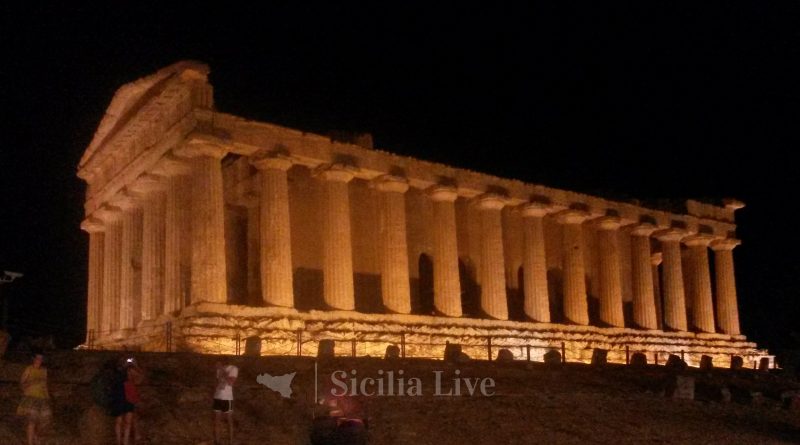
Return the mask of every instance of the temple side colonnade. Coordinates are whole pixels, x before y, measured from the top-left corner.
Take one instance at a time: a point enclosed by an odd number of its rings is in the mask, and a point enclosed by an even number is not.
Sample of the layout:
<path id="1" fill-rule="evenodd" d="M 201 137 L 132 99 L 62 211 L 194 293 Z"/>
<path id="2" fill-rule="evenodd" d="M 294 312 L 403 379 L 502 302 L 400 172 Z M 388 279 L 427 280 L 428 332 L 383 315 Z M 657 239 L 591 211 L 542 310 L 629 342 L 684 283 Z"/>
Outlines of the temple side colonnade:
<path id="1" fill-rule="evenodd" d="M 373 150 L 365 140 L 345 141 L 245 120 L 215 111 L 205 65 L 183 61 L 120 89 L 79 166 L 79 175 L 87 181 L 86 218 L 80 227 L 89 234 L 87 329 L 98 340 L 120 338 L 161 317 L 178 317 L 186 308 L 214 304 L 296 311 L 318 310 L 339 314 L 362 312 L 398 316 L 434 316 L 440 319 L 475 319 L 661 332 L 715 334 L 741 341 L 733 256 L 736 245 L 734 211 L 743 205 L 731 199 L 720 206 L 688 200 L 684 212 L 667 211 L 513 181 Z"/>

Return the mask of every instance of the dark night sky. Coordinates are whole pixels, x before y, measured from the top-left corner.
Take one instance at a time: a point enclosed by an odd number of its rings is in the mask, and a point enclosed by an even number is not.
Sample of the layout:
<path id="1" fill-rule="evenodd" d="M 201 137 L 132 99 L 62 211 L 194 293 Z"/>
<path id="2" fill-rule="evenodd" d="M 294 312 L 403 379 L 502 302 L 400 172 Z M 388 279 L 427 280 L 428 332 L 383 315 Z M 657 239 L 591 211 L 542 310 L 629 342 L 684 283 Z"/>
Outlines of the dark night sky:
<path id="1" fill-rule="evenodd" d="M 182 7 L 120 3 L 103 10 L 87 6 L 17 8 L 4 3 L 0 17 L 2 140 L 0 144 L 0 269 L 22 271 L 26 277 L 1 289 L 10 298 L 13 333 L 54 333 L 66 347 L 83 340 L 87 239 L 80 229 L 84 185 L 75 175 L 76 167 L 117 87 L 183 58 L 208 62 L 218 110 L 311 131 L 347 130 L 372 132 L 380 149 L 527 181 L 620 199 L 693 198 L 716 200 L 730 195 L 748 203 L 737 215 L 742 246 L 735 251 L 743 332 L 766 347 L 786 347 L 791 330 L 800 331 L 798 244 L 800 237 L 794 217 L 799 177 L 791 155 L 798 145 L 800 6 L 706 2 L 679 4 L 636 2 L 632 5 L 566 5 L 561 2 L 487 9 L 475 7 L 386 6 L 352 10 L 337 7 L 208 8 L 197 3 Z"/>

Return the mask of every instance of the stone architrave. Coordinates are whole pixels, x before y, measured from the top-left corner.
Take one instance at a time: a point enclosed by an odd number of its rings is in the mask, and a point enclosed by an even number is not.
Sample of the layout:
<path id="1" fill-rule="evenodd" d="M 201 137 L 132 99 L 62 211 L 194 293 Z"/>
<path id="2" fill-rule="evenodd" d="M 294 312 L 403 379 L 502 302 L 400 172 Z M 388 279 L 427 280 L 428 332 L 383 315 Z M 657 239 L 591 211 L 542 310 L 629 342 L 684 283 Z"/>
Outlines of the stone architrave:
<path id="1" fill-rule="evenodd" d="M 620 269 L 618 231 L 620 224 L 620 218 L 612 216 L 601 217 L 597 222 L 597 228 L 599 264 L 599 313 L 601 322 L 613 327 L 624 327 L 624 319 L 622 297 L 622 289 Z"/>
<path id="2" fill-rule="evenodd" d="M 508 307 L 506 293 L 506 283 L 505 276 L 501 211 L 507 202 L 504 197 L 490 193 L 486 193 L 476 198 L 476 205 L 480 212 L 481 228 L 480 250 L 481 254 L 480 280 L 481 286 L 481 308 L 484 314 L 494 319 L 503 320 L 508 320 Z"/>
<path id="3" fill-rule="evenodd" d="M 379 207 L 380 217 L 379 240 L 380 244 L 379 249 L 382 299 L 385 307 L 389 312 L 407 314 L 411 312 L 411 305 L 406 227 L 405 194 L 409 187 L 406 178 L 389 175 L 384 175 L 377 178 L 374 182 L 374 187 L 379 193 Z"/>
<path id="4" fill-rule="evenodd" d="M 589 321 L 584 259 L 583 251 L 584 247 L 582 230 L 582 224 L 588 217 L 588 213 L 578 210 L 568 210 L 558 214 L 558 220 L 563 226 L 563 250 L 564 254 L 563 263 L 564 285 L 564 315 L 569 323 L 580 325 L 588 325 Z"/>
<path id="5" fill-rule="evenodd" d="M 251 164 L 258 169 L 261 184 L 257 215 L 252 216 L 258 218 L 260 250 L 259 267 L 261 298 L 266 306 L 294 307 L 289 200 L 287 173 L 292 164 L 289 158 L 283 156 L 257 157 Z M 348 227 L 347 231 L 348 243 L 350 234 Z M 325 275 L 326 283 L 329 277 Z M 349 215 L 347 221 L 349 226 Z"/>
<path id="6" fill-rule="evenodd" d="M 686 235 L 684 230 L 676 228 L 670 228 L 655 233 L 656 238 L 661 242 L 663 261 L 663 275 L 664 324 L 667 329 L 677 331 L 687 331 L 687 321 L 680 246 L 680 242 Z"/>
<path id="7" fill-rule="evenodd" d="M 142 245 L 142 215 L 141 202 L 128 190 L 122 190 L 115 198 L 111 200 L 111 204 L 122 210 L 120 252 L 120 286 L 118 312 L 118 329 L 134 329 L 140 320 L 141 294 L 141 282 L 137 280 L 139 264 L 137 264 Z"/>
<path id="8" fill-rule="evenodd" d="M 523 250 L 524 296 L 524 310 L 527 317 L 536 322 L 551 322 L 548 291 L 544 228 L 543 218 L 550 210 L 549 206 L 540 203 L 532 202 L 522 206 L 520 210 L 523 220 L 524 245 Z"/>
<path id="9" fill-rule="evenodd" d="M 102 295 L 100 305 L 101 310 L 99 324 L 101 334 L 105 336 L 118 329 L 119 323 L 119 301 L 121 284 L 120 279 L 121 257 L 122 217 L 122 210 L 112 206 L 103 206 L 92 214 L 105 224 L 105 232 L 103 246 L 103 266 Z"/>
<path id="10" fill-rule="evenodd" d="M 691 300 L 692 306 L 693 322 L 698 331 L 709 333 L 715 332 L 714 311 L 709 268 L 708 247 L 714 237 L 698 234 L 687 237 L 682 241 L 689 249 L 689 276 L 693 283 L 688 287 L 693 293 Z"/>
<path id="11" fill-rule="evenodd" d="M 191 142 L 175 150 L 176 155 L 187 158 L 191 168 L 191 232 L 192 236 L 191 297 L 192 304 L 203 302 L 227 303 L 227 280 L 225 246 L 223 187 L 221 164 L 221 159 L 228 153 L 226 148 L 209 143 L 199 142 Z"/>
<path id="12" fill-rule="evenodd" d="M 462 309 L 460 279 L 459 275 L 455 209 L 454 203 L 458 195 L 457 190 L 453 187 L 442 185 L 436 185 L 428 189 L 428 195 L 433 202 L 433 246 L 434 304 L 437 311 L 445 316 L 454 317 L 462 317 Z"/>
<path id="13" fill-rule="evenodd" d="M 348 183 L 353 179 L 355 171 L 354 167 L 338 164 L 323 166 L 317 169 L 316 176 L 323 181 L 323 197 L 322 201 L 323 227 L 323 295 L 325 302 L 330 308 L 340 310 L 355 310 L 350 212 L 349 187 Z"/>
<path id="14" fill-rule="evenodd" d="M 633 320 L 636 326 L 645 329 L 658 329 L 656 299 L 653 268 L 650 241 L 650 235 L 656 230 L 652 224 L 640 224 L 631 228 L 631 242 L 632 250 L 631 255 L 632 265 L 633 301 Z"/>
<path id="15" fill-rule="evenodd" d="M 102 299 L 103 292 L 104 250 L 104 237 L 105 225 L 100 219 L 92 217 L 84 220 L 81 224 L 81 229 L 87 232 L 89 236 L 89 257 L 88 276 L 87 299 L 87 344 L 92 340 L 91 336 L 96 335 L 102 329 L 101 325 Z"/>
<path id="16" fill-rule="evenodd" d="M 141 299 L 140 312 L 142 320 L 154 320 L 164 312 L 164 285 L 165 257 L 166 187 L 165 180 L 161 177 L 148 174 L 138 177 L 131 189 L 140 196 L 140 200 L 142 204 L 142 264 Z"/>
<path id="17" fill-rule="evenodd" d="M 717 316 L 718 325 L 722 333 L 730 335 L 739 335 L 740 331 L 736 287 L 735 283 L 733 257 L 733 249 L 741 243 L 738 239 L 724 239 L 711 242 L 711 247 L 714 252 L 715 261 Z"/>
<path id="18" fill-rule="evenodd" d="M 189 268 L 190 264 L 182 265 L 182 256 L 190 256 L 191 226 L 190 210 L 188 200 L 184 193 L 189 187 L 191 169 L 187 161 L 168 155 L 161 159 L 154 169 L 153 174 L 162 176 L 165 188 L 164 233 L 163 304 L 163 313 L 171 313 L 181 309 L 185 306 L 184 294 L 188 293 L 182 271 Z"/>

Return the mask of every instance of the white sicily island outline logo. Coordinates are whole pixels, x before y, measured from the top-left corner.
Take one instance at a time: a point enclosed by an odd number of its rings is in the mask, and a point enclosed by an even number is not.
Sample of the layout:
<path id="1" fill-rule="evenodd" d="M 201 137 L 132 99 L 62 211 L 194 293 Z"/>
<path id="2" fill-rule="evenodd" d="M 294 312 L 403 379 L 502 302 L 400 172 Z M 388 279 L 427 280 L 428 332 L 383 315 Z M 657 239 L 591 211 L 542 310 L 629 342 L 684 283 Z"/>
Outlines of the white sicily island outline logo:
<path id="1" fill-rule="evenodd" d="M 293 372 L 286 374 L 277 376 L 273 376 L 268 373 L 264 373 L 257 376 L 257 382 L 278 393 L 284 398 L 290 398 L 292 394 L 291 384 L 297 372 Z"/>

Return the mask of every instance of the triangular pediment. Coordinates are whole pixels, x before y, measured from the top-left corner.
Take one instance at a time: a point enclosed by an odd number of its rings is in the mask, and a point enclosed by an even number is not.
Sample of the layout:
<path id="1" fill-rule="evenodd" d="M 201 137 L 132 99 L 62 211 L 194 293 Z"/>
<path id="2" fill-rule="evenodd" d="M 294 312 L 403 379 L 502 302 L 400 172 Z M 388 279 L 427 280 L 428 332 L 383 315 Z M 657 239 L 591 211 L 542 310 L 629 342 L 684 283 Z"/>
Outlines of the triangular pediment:
<path id="1" fill-rule="evenodd" d="M 80 160 L 79 170 L 83 169 L 101 149 L 121 133 L 126 126 L 141 110 L 164 90 L 171 80 L 178 78 L 190 78 L 205 79 L 209 71 L 208 66 L 200 62 L 188 61 L 181 61 L 162 69 L 155 73 L 126 84 L 119 88 L 114 95 L 88 147 Z"/>

